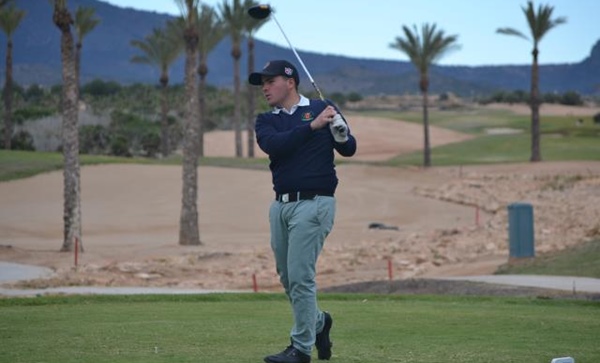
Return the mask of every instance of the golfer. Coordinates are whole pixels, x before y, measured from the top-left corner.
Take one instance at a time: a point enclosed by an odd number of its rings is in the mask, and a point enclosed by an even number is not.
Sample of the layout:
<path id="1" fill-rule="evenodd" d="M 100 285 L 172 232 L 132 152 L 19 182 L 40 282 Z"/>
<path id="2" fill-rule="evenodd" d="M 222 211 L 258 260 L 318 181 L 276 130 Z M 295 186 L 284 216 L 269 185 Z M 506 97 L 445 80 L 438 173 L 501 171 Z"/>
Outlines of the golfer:
<path id="1" fill-rule="evenodd" d="M 275 195 L 269 211 L 271 244 L 280 281 L 291 304 L 294 321 L 291 331 L 291 343 L 283 352 L 265 357 L 264 361 L 268 363 L 307 363 L 311 361 L 312 345 L 316 346 L 319 359 L 330 360 L 332 347 L 330 332 L 333 322 L 331 315 L 320 310 L 317 305 L 316 268 L 317 259 L 323 247 L 325 239 L 333 228 L 336 205 L 334 194 L 338 183 L 334 162 L 334 150 L 341 155 L 348 157 L 354 155 L 357 145 L 345 121 L 334 105 L 318 99 L 309 99 L 298 93 L 299 77 L 296 67 L 286 60 L 269 61 L 262 71 L 249 74 L 249 84 L 262 86 L 262 92 L 272 110 L 258 115 L 255 127 L 258 145 L 269 156 Z"/>

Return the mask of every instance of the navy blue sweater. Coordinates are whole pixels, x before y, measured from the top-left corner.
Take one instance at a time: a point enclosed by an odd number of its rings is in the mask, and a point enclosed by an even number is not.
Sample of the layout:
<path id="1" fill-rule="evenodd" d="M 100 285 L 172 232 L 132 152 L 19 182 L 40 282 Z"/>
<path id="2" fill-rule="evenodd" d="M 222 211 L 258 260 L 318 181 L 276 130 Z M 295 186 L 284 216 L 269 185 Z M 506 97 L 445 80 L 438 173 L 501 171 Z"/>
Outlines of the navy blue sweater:
<path id="1" fill-rule="evenodd" d="M 349 133 L 349 140 L 344 143 L 336 143 L 328 127 L 313 131 L 310 127 L 310 122 L 316 118 L 325 108 L 328 104 L 321 100 L 310 100 L 310 106 L 299 106 L 291 116 L 283 111 L 277 113 L 269 112 L 258 115 L 255 128 L 258 145 L 263 151 L 269 155 L 274 191 L 279 194 L 301 191 L 305 192 L 316 191 L 334 193 L 338 183 L 334 161 L 334 148 L 342 156 L 353 156 L 357 147 L 355 138 Z"/>

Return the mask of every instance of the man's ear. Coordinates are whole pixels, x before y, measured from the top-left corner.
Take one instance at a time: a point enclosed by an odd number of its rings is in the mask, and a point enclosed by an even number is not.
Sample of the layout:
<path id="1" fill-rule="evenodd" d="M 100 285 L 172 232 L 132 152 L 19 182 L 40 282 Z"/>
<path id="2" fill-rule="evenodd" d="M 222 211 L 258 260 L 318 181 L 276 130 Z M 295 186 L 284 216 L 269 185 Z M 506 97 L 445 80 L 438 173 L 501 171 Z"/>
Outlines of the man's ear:
<path id="1" fill-rule="evenodd" d="M 292 88 L 297 89 L 297 86 L 295 82 L 294 78 L 286 78 L 289 86 Z"/>

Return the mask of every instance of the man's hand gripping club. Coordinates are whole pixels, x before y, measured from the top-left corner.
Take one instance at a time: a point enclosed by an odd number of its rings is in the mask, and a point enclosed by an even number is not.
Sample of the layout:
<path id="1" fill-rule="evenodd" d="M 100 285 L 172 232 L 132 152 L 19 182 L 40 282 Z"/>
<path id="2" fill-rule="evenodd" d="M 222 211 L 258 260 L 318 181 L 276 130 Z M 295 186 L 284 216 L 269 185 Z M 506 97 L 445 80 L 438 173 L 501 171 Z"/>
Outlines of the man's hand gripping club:
<path id="1" fill-rule="evenodd" d="M 311 128 L 314 130 L 320 129 L 328 125 L 333 136 L 336 142 L 341 143 L 345 143 L 348 139 L 348 127 L 343 118 L 336 110 L 333 106 L 327 106 L 323 111 L 316 119 L 311 122 Z"/>

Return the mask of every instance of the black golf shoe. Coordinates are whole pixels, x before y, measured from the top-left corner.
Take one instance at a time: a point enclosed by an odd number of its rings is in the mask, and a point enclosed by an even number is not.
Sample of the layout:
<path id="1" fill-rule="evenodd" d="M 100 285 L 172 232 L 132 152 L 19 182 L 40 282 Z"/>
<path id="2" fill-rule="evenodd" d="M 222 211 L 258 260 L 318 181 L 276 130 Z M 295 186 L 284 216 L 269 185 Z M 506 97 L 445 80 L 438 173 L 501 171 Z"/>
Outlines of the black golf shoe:
<path id="1" fill-rule="evenodd" d="M 311 359 L 310 355 L 305 354 L 301 352 L 292 345 L 290 345 L 283 351 L 277 354 L 268 356 L 264 358 L 264 362 L 269 363 L 310 363 Z"/>
<path id="2" fill-rule="evenodd" d="M 321 332 L 316 335 L 315 345 L 317 349 L 318 353 L 318 360 L 329 360 L 332 354 L 331 348 L 333 344 L 330 339 L 330 331 L 332 327 L 333 321 L 330 313 L 324 312 L 325 319 L 324 326 Z"/>

